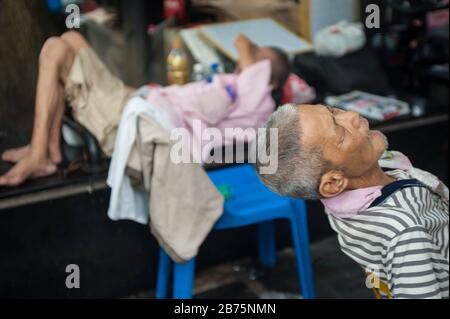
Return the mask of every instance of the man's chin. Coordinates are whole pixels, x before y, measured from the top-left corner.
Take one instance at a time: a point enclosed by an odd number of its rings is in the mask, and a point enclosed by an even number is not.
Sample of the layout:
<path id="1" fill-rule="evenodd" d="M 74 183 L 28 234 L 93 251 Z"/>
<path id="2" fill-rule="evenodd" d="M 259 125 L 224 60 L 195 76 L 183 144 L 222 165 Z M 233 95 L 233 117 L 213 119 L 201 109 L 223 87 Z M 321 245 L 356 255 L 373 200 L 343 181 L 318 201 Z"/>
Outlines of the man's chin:
<path id="1" fill-rule="evenodd" d="M 388 149 L 389 145 L 387 137 L 381 132 L 376 130 L 371 130 L 369 133 L 371 140 L 373 145 L 376 146 L 380 145 L 382 148 L 382 150 L 383 152 Z"/>

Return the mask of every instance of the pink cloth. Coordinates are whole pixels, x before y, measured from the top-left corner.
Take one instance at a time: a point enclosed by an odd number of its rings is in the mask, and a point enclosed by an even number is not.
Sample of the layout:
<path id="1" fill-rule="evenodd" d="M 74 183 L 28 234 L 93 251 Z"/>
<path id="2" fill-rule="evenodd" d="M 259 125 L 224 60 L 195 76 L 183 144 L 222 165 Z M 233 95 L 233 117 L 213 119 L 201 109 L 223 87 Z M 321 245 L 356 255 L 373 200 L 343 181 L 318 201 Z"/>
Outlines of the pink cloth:
<path id="1" fill-rule="evenodd" d="M 326 212 L 336 217 L 343 218 L 349 218 L 368 208 L 375 199 L 382 195 L 382 185 L 346 191 L 335 197 L 325 199 L 321 199 L 321 201 L 325 207 Z M 393 151 L 386 151 L 380 159 L 379 162 L 380 167 L 395 169 L 400 169 L 406 171 L 413 166 L 410 161 L 403 153 Z"/>
<path id="2" fill-rule="evenodd" d="M 382 185 L 346 191 L 335 197 L 325 199 L 321 199 L 321 201 L 325 207 L 326 212 L 336 217 L 343 218 L 349 218 L 368 208 L 375 199 L 382 195 Z M 402 153 L 394 151 L 386 151 L 380 159 L 379 162 L 380 167 L 403 170 L 408 171 L 412 166 L 410 160 Z"/>
<path id="3" fill-rule="evenodd" d="M 326 212 L 336 217 L 343 218 L 349 218 L 368 208 L 376 198 L 381 196 L 382 185 L 357 189 L 344 192 L 335 197 L 323 199 L 320 200 L 325 207 Z M 377 163 L 381 166 L 380 167 L 396 169 L 407 171 L 412 167 L 410 160 L 406 156 L 399 152 L 393 151 L 386 151 Z"/>
<path id="4" fill-rule="evenodd" d="M 192 137 L 189 149 L 195 161 L 203 163 L 212 148 L 233 144 L 233 139 L 225 134 L 225 128 L 257 128 L 263 125 L 275 108 L 275 104 L 271 95 L 272 87 L 270 83 L 271 71 L 271 65 L 269 60 L 264 60 L 248 67 L 238 74 L 224 74 L 214 76 L 212 83 L 201 81 L 191 83 L 181 86 L 176 85 L 152 89 L 147 97 L 148 101 L 157 107 L 167 109 L 176 127 L 186 129 Z M 212 139 L 210 143 L 207 137 L 202 140 L 202 135 L 205 129 L 211 127 L 217 128 L 224 138 L 220 140 Z M 245 142 L 248 138 L 253 139 L 255 135 L 242 132 L 234 135 L 236 142 Z M 230 94 L 230 90 L 237 95 Z M 202 121 L 195 124 L 195 120 Z"/>
<path id="5" fill-rule="evenodd" d="M 449 201 L 449 192 L 447 187 L 435 176 L 430 173 L 414 167 L 407 156 L 397 151 L 386 151 L 378 162 L 380 167 L 393 169 L 395 170 L 387 173 L 387 174 L 397 179 L 410 178 L 417 179 L 442 198 L 447 204 Z M 368 208 L 375 199 L 381 196 L 381 190 L 384 186 L 375 186 L 373 187 L 363 188 L 355 190 L 346 191 L 333 198 L 321 199 L 327 213 L 340 218 L 349 218 Z"/>
<path id="6" fill-rule="evenodd" d="M 374 200 L 381 195 L 382 186 L 376 186 L 372 187 L 353 190 L 344 192 L 337 196 L 332 198 L 322 199 L 321 201 L 325 207 L 327 212 L 331 214 L 336 217 L 343 218 L 348 218 L 353 216 L 360 211 L 367 209 Z"/>

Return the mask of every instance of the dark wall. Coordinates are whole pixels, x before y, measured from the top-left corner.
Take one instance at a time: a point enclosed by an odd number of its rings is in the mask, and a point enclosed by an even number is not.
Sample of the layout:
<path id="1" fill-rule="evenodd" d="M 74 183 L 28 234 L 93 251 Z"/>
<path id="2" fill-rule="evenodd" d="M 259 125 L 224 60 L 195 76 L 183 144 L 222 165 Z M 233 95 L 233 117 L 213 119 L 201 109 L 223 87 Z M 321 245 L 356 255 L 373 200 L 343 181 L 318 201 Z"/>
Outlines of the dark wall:
<path id="1" fill-rule="evenodd" d="M 35 92 L 38 70 L 38 57 L 40 49 L 46 38 L 55 32 L 52 19 L 45 7 L 45 1 L 13 0 L 0 0 L 0 137 L 11 139 L 13 134 L 17 134 L 21 140 L 26 140 L 25 136 L 30 135 L 33 115 Z"/>
<path id="2" fill-rule="evenodd" d="M 81 195 L 8 210 L 0 212 L 0 298 L 118 298 L 155 288 L 158 254 L 158 244 L 150 233 L 148 226 L 129 221 L 110 221 L 106 214 L 109 200 L 109 190 Z M 254 227 L 245 227 L 237 229 L 212 232 L 201 248 L 197 264 L 197 269 L 251 255 L 256 256 L 256 232 Z M 77 264 L 80 269 L 80 289 L 66 289 L 65 280 L 68 275 L 65 271 L 68 264 Z M 278 223 L 279 247 L 286 246 L 289 241 L 289 226 L 285 223 Z"/>

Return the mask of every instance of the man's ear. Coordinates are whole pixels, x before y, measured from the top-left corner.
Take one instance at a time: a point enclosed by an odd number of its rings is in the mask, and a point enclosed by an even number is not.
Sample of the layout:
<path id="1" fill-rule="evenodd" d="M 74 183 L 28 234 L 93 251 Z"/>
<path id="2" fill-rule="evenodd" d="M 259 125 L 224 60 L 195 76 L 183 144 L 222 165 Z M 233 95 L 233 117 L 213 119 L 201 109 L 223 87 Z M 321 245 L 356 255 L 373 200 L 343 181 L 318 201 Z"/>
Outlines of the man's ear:
<path id="1" fill-rule="evenodd" d="M 333 197 L 338 195 L 346 189 L 348 185 L 348 179 L 343 172 L 339 171 L 329 171 L 322 176 L 320 182 L 319 188 L 319 192 L 323 198 L 328 198 Z"/>

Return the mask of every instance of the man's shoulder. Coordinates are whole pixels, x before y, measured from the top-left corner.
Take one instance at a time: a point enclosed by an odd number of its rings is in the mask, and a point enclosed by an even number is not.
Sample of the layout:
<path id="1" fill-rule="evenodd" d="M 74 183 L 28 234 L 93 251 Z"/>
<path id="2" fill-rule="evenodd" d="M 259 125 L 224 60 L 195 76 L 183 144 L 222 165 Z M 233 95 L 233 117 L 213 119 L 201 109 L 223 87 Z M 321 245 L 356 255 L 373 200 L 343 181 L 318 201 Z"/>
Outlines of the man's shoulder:
<path id="1" fill-rule="evenodd" d="M 353 229 L 353 232 L 366 232 L 381 237 L 386 240 L 393 238 L 409 229 L 414 229 L 422 227 L 427 223 L 427 220 L 432 219 L 429 223 L 442 222 L 437 220 L 436 211 L 440 217 L 448 215 L 448 205 L 436 194 L 426 187 L 413 186 L 400 189 L 394 192 L 384 200 L 375 206 L 370 207 L 349 218 L 338 218 L 330 215 L 331 226 L 336 225 L 338 229 Z"/>
<path id="2" fill-rule="evenodd" d="M 330 220 L 335 229 L 340 233 L 348 233 L 353 234 L 357 233 L 362 236 L 372 236 L 384 241 L 389 241 L 405 231 L 406 230 L 412 228 L 421 227 L 420 221 L 417 215 L 409 210 L 401 206 L 393 205 L 389 203 L 384 203 L 381 205 L 366 209 L 349 218 L 337 218 L 330 215 Z"/>

